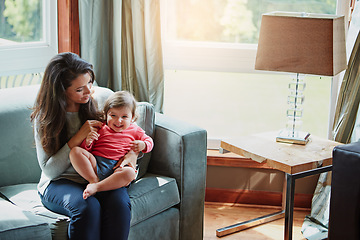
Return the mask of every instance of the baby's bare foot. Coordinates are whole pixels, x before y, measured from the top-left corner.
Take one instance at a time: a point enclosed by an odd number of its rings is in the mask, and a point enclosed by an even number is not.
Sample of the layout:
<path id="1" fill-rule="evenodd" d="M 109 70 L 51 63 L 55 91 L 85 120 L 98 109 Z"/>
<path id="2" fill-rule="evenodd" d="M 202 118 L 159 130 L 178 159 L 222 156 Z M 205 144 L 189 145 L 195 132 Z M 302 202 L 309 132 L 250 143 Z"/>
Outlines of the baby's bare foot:
<path id="1" fill-rule="evenodd" d="M 90 183 L 90 185 L 89 183 L 83 193 L 83 198 L 86 199 L 91 196 L 95 194 L 97 191 L 97 183 Z"/>

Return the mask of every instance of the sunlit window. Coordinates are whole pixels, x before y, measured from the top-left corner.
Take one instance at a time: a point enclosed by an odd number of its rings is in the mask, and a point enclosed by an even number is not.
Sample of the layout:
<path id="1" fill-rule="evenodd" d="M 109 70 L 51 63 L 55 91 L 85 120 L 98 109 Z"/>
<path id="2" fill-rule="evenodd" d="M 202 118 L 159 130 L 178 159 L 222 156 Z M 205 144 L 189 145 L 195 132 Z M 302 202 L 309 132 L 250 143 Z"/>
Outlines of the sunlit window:
<path id="1" fill-rule="evenodd" d="M 0 76 L 9 76 L 19 74 L 38 73 L 43 71 L 51 57 L 57 53 L 57 0 L 0 0 Z"/>
<path id="2" fill-rule="evenodd" d="M 0 21 L 1 25 L 0 32 L 0 45 L 10 45 L 28 42 L 44 41 L 43 28 L 42 1 L 38 0 L 29 1 L 9 0 L 0 0 L 0 11 L 2 12 Z"/>
<path id="3" fill-rule="evenodd" d="M 336 0 L 179 0 L 167 0 L 167 21 L 166 36 L 167 40 L 178 40 L 216 42 L 243 43 L 257 43 L 261 20 L 261 14 L 273 11 L 283 11 L 317 13 L 336 14 Z"/>
<path id="4" fill-rule="evenodd" d="M 165 75 L 165 99 L 164 112 L 175 117 L 188 121 L 205 128 L 208 132 L 208 139 L 220 139 L 268 131 L 276 131 L 284 127 L 287 120 L 286 115 L 288 90 L 287 86 L 291 79 L 290 74 L 255 71 L 254 67 L 257 45 L 262 13 L 274 11 L 283 11 L 336 14 L 336 0 L 205 0 L 165 0 L 161 3 L 162 17 L 162 33 Z M 331 78 L 318 76 L 306 76 L 307 87 L 304 93 L 305 97 L 304 107 L 303 128 L 311 134 L 327 138 L 330 101 Z"/>

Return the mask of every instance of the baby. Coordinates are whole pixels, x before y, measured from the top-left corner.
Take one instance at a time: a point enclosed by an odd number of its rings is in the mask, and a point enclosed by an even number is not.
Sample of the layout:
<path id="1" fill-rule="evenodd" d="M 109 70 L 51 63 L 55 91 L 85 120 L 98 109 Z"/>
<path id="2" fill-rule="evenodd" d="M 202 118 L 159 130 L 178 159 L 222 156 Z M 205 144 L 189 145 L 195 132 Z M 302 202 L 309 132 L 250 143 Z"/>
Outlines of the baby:
<path id="1" fill-rule="evenodd" d="M 136 178 L 137 171 L 135 166 L 128 165 L 122 166 L 122 157 L 131 150 L 137 153 L 141 151 L 145 153 L 151 151 L 153 147 L 153 142 L 152 138 L 145 134 L 145 131 L 135 124 L 136 101 L 133 95 L 126 91 L 118 91 L 109 97 L 105 103 L 104 108 L 104 112 L 106 123 L 97 131 L 91 131 L 79 147 L 74 147 L 70 153 L 70 160 L 75 170 L 85 179 L 89 182 L 83 193 L 84 200 L 97 192 L 112 190 L 127 186 Z"/>

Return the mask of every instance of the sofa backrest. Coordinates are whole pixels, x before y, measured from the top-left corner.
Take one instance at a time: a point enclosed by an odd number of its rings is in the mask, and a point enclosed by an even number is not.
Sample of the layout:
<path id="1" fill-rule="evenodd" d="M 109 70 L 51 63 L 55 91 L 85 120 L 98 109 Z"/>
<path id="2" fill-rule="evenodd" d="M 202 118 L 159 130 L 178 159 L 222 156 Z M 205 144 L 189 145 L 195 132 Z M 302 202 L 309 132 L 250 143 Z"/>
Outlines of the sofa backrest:
<path id="1" fill-rule="evenodd" d="M 30 116 L 40 85 L 29 86 L 4 89 L 0 89 L 0 187 L 9 185 L 27 183 L 38 183 L 41 172 L 37 159 L 33 133 L 32 123 L 30 121 Z M 138 119 L 137 124 L 144 129 L 149 136 L 154 137 L 155 125 L 155 115 L 153 105 L 145 102 L 139 102 L 137 109 Z M 99 102 L 99 108 L 102 108 L 103 103 L 109 95 L 113 93 L 109 88 L 96 87 L 95 92 L 95 97 Z M 151 152 L 146 154 L 137 161 L 140 167 L 138 178 L 144 175 L 147 170 L 151 155 Z"/>
<path id="2" fill-rule="evenodd" d="M 32 124 L 30 121 L 31 108 L 33 107 L 39 87 L 39 85 L 4 89 L 0 89 L 0 186 L 4 186 L 25 183 L 35 183 L 39 181 L 41 171 L 37 161 Z"/>
<path id="3" fill-rule="evenodd" d="M 136 122 L 146 133 L 146 134 L 154 139 L 155 131 L 155 112 L 154 107 L 152 104 L 145 102 L 139 102 L 137 106 L 136 113 L 137 111 L 138 118 Z M 144 175 L 147 171 L 151 156 L 152 151 L 148 153 L 145 153 L 143 156 L 139 155 L 139 158 L 137 162 L 139 166 L 139 170 L 137 178 L 138 179 Z"/>

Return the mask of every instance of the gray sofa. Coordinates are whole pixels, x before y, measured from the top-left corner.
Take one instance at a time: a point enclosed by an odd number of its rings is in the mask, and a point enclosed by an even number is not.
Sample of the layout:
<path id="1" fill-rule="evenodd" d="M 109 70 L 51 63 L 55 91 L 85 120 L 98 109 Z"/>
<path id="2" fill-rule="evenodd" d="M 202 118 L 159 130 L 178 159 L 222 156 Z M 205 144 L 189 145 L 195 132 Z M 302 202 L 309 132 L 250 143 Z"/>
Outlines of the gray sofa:
<path id="1" fill-rule="evenodd" d="M 154 112 L 153 105 L 146 103 L 139 103 L 138 111 L 139 117 L 138 123 L 154 140 L 154 148 L 152 152 L 145 155 L 138 160 L 140 166 L 139 177 L 128 189 L 132 205 L 132 218 L 129 239 L 134 239 L 199 240 L 203 238 L 203 224 L 206 166 L 206 131 L 197 127 Z M 42 206 L 36 188 L 40 173 L 35 150 L 32 125 L 29 118 L 39 85 L 5 89 L 0 89 L 0 239 L 67 239 L 67 233 L 68 217 L 51 212 Z M 108 88 L 97 87 L 96 92 L 102 98 L 106 98 L 111 92 Z"/>
<path id="2" fill-rule="evenodd" d="M 346 239 L 347 240 L 356 240 L 360 239 L 360 179 L 359 175 L 360 165 L 360 142 L 354 142 L 352 143 L 336 146 L 333 151 L 333 168 L 332 173 L 331 188 L 329 217 L 328 238 L 330 240 Z"/>

